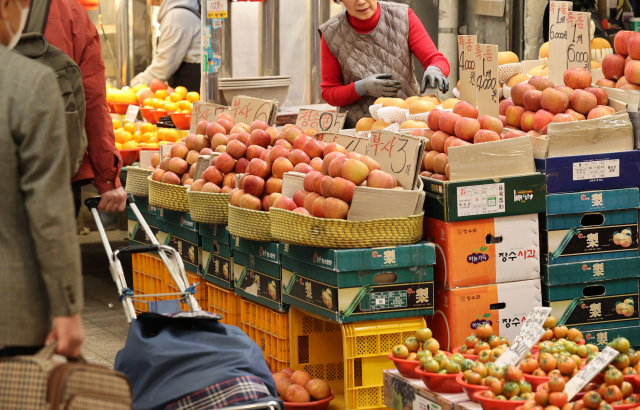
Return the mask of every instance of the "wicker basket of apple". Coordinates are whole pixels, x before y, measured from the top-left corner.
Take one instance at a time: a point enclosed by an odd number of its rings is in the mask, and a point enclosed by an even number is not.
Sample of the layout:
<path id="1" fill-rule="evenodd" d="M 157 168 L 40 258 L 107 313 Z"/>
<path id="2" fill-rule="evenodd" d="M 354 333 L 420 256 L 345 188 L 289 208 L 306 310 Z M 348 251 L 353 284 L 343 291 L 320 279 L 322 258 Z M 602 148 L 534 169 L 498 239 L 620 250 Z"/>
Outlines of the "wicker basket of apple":
<path id="1" fill-rule="evenodd" d="M 300 409 L 311 410 L 326 410 L 335 396 L 328 383 L 321 379 L 313 378 L 306 371 L 302 370 L 295 371 L 289 367 L 275 374 L 273 376 L 278 394 L 285 404 L 285 409 L 294 410 Z"/>

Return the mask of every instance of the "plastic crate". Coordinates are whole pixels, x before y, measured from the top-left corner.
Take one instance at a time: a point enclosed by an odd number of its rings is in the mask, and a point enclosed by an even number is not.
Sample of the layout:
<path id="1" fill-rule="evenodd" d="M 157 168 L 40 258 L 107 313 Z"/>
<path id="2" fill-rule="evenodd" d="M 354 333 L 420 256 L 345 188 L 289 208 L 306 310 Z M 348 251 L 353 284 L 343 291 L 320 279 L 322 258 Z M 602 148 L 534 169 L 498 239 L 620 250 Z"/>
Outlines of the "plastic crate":
<path id="1" fill-rule="evenodd" d="M 289 313 L 291 332 L 291 367 L 296 370 L 306 370 L 312 377 L 325 380 L 336 394 L 336 398 L 332 406 L 348 409 L 385 409 L 383 391 L 383 370 L 394 369 L 394 364 L 387 357 L 393 347 L 403 342 L 405 338 L 414 335 L 415 331 L 426 326 L 424 317 L 402 318 L 351 323 L 342 325 L 312 316 L 298 309 L 291 308 Z"/>
<path id="2" fill-rule="evenodd" d="M 208 295 L 208 303 L 200 307 L 205 308 L 210 312 L 216 313 L 223 317 L 221 323 L 238 326 L 241 327 L 240 316 L 241 302 L 241 298 L 235 294 L 233 290 L 224 289 L 206 280 L 206 284 Z"/>
<path id="3" fill-rule="evenodd" d="M 242 330 L 253 340 L 260 346 L 267 362 L 273 371 L 280 371 L 290 366 L 290 349 L 289 326 L 289 317 L 288 312 L 278 312 L 245 299 L 241 299 L 240 320 Z"/>

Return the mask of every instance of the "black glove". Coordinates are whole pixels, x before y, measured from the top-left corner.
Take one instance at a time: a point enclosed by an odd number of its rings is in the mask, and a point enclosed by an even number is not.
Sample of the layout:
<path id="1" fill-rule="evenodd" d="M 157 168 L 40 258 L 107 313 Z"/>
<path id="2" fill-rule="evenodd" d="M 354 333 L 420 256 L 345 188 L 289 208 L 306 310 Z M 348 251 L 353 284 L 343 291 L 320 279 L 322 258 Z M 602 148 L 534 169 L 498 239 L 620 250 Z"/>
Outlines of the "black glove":
<path id="1" fill-rule="evenodd" d="M 395 80 L 391 80 L 391 74 L 377 74 L 355 82 L 355 89 L 359 96 L 384 97 L 393 97 L 401 87 L 401 83 Z"/>
<path id="2" fill-rule="evenodd" d="M 424 73 L 423 79 L 421 85 L 420 93 L 423 94 L 427 88 L 438 88 L 442 93 L 446 94 L 449 89 L 449 82 L 440 69 L 434 66 L 430 66 Z"/>

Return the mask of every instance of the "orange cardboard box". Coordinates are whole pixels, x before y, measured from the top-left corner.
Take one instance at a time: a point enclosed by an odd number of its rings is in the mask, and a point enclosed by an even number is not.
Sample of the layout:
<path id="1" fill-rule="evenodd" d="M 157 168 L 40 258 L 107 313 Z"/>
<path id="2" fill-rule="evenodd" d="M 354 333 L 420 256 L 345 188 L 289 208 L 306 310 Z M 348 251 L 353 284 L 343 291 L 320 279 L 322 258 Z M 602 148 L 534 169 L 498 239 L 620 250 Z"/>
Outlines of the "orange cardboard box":
<path id="1" fill-rule="evenodd" d="M 442 349 L 448 351 L 463 344 L 466 337 L 475 334 L 475 328 L 487 323 L 493 327 L 494 333 L 507 337 L 509 341 L 513 341 L 521 327 L 522 322 L 526 320 L 525 316 L 530 312 L 532 308 L 541 306 L 541 283 L 538 279 L 453 289 L 436 286 L 434 315 L 426 317 L 427 325 L 432 331 L 434 336 L 439 342 Z"/>
<path id="2" fill-rule="evenodd" d="M 446 222 L 427 217 L 424 218 L 424 239 L 434 243 L 436 247 L 436 264 L 434 268 L 434 283 L 450 288 L 464 287 L 536 279 L 540 279 L 540 256 L 538 214 L 522 215 L 454 222 Z"/>

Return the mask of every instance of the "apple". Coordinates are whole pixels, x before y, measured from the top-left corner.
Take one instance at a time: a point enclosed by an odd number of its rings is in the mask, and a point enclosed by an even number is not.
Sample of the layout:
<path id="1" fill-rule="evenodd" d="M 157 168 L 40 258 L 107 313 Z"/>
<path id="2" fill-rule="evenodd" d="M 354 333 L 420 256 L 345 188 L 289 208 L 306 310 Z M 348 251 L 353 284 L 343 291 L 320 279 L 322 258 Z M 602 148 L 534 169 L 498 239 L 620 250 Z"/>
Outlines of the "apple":
<path id="1" fill-rule="evenodd" d="M 584 120 L 585 120 L 585 116 L 571 109 L 566 109 L 568 110 L 565 110 L 564 114 L 570 114 L 579 121 Z"/>
<path id="2" fill-rule="evenodd" d="M 339 156 L 334 159 L 333 159 L 329 165 L 327 172 L 328 175 L 335 178 L 336 177 L 340 177 L 342 174 L 342 169 L 344 164 L 349 158 L 345 156 Z"/>
<path id="3" fill-rule="evenodd" d="M 173 172 L 169 171 L 162 176 L 162 177 L 160 182 L 168 184 L 176 185 L 180 185 L 180 177 Z"/>
<path id="4" fill-rule="evenodd" d="M 265 184 L 265 191 L 267 194 L 278 193 L 282 193 L 282 186 L 283 182 L 282 179 L 272 177 L 267 180 Z"/>
<path id="5" fill-rule="evenodd" d="M 448 155 L 448 148 L 456 141 L 460 140 L 461 139 L 454 136 L 450 136 L 445 142 L 444 147 L 444 153 Z M 463 118 L 465 118 L 464 116 Z M 475 136 L 475 133 L 474 134 Z"/>
<path id="6" fill-rule="evenodd" d="M 224 188 L 224 186 L 228 186 L 232 188 L 235 188 L 235 179 L 236 173 L 234 172 L 230 172 L 232 173 L 225 174 L 223 180 L 222 184 Z"/>
<path id="7" fill-rule="evenodd" d="M 313 157 L 309 163 L 309 164 L 313 169 L 319 172 L 323 171 L 322 170 L 322 158 L 318 157 L 314 158 Z"/>
<path id="8" fill-rule="evenodd" d="M 439 125 L 439 129 L 448 134 L 452 136 L 455 132 L 455 125 L 458 119 L 462 118 L 461 116 L 452 112 L 445 112 L 440 116 Z"/>
<path id="9" fill-rule="evenodd" d="M 626 83 L 621 86 L 620 89 L 638 90 L 640 90 L 640 86 L 632 83 Z"/>
<path id="10" fill-rule="evenodd" d="M 250 134 L 244 131 L 240 133 L 239 133 L 237 137 L 237 139 L 241 142 L 246 145 L 248 142 L 250 138 Z"/>
<path id="11" fill-rule="evenodd" d="M 538 91 L 542 91 L 545 89 L 549 88 L 553 88 L 554 86 L 553 82 L 550 79 L 536 75 L 529 78 L 528 83 L 534 86 Z"/>
<path id="12" fill-rule="evenodd" d="M 626 57 L 629 55 L 628 48 L 628 44 L 631 38 L 639 33 L 632 31 L 621 30 L 616 33 L 614 40 L 614 48 L 616 53 Z"/>
<path id="13" fill-rule="evenodd" d="M 208 182 L 211 182 L 217 185 L 221 185 L 224 179 L 224 176 L 222 172 L 215 166 L 210 166 L 202 173 L 201 178 Z"/>
<path id="14" fill-rule="evenodd" d="M 220 170 L 221 172 L 226 173 L 233 171 L 236 165 L 236 160 L 232 156 L 225 152 L 216 158 L 216 165 Z M 236 171 L 239 173 L 241 172 Z"/>
<path id="15" fill-rule="evenodd" d="M 499 134 L 503 131 L 503 127 L 502 121 L 498 118 L 493 117 L 489 115 L 484 115 L 479 118 L 479 122 L 482 130 L 483 129 L 491 130 Z"/>
<path id="16" fill-rule="evenodd" d="M 259 120 L 256 120 L 252 122 L 250 126 L 249 132 L 253 132 L 256 129 L 265 130 L 269 128 L 269 125 L 267 124 L 263 121 Z"/>
<path id="17" fill-rule="evenodd" d="M 314 192 L 314 185 L 313 185 L 315 178 L 319 175 L 323 175 L 319 172 L 315 171 L 310 171 L 312 172 L 307 173 L 303 180 L 303 186 L 305 191 Z"/>
<path id="18" fill-rule="evenodd" d="M 546 133 L 546 128 L 548 124 L 552 122 L 554 115 L 553 113 L 543 109 L 538 111 L 537 111 L 534 117 L 533 124 L 534 130 L 539 132 Z"/>
<path id="19" fill-rule="evenodd" d="M 514 127 L 520 127 L 521 123 L 521 116 L 526 110 L 525 108 L 519 105 L 515 105 L 508 107 L 506 115 L 507 120 L 508 124 Z"/>
<path id="20" fill-rule="evenodd" d="M 273 175 L 277 178 L 283 178 L 284 173 L 292 171 L 294 166 L 287 158 L 279 157 L 274 161 L 272 165 L 272 169 Z"/>
<path id="21" fill-rule="evenodd" d="M 282 139 L 275 142 L 275 146 L 281 146 L 290 150 L 293 150 L 294 148 L 292 144 L 291 144 L 287 141 L 283 139 Z"/>
<path id="22" fill-rule="evenodd" d="M 473 143 L 480 143 L 494 141 L 500 141 L 500 135 L 494 131 L 481 129 L 475 134 Z M 436 169 L 435 165 L 437 158 L 434 161 L 434 172 Z M 441 173 L 439 172 L 436 171 L 436 173 Z"/>
<path id="23" fill-rule="evenodd" d="M 196 164 L 195 163 L 190 166 L 189 171 L 188 173 L 191 178 L 194 178 L 196 166 Z"/>
<path id="24" fill-rule="evenodd" d="M 255 144 L 261 146 L 265 149 L 271 142 L 271 136 L 265 131 L 261 129 L 254 129 L 250 135 L 250 139 L 251 143 L 249 145 Z"/>
<path id="25" fill-rule="evenodd" d="M 202 187 L 208 182 L 203 179 L 198 179 L 191 184 L 191 186 L 190 190 L 194 192 L 198 192 L 201 191 Z"/>
<path id="26" fill-rule="evenodd" d="M 299 190 L 294 193 L 293 200 L 295 204 L 299 207 L 304 207 L 304 202 L 306 198 L 312 192 L 310 192 L 303 190 Z"/>
<path id="27" fill-rule="evenodd" d="M 232 122 L 225 118 L 221 118 L 216 121 L 216 122 L 224 128 L 226 134 L 229 134 L 232 129 L 234 126 L 233 122 Z"/>
<path id="28" fill-rule="evenodd" d="M 569 97 L 563 92 L 552 88 L 548 88 L 543 91 L 540 99 L 541 107 L 546 110 L 554 114 L 562 113 L 566 110 L 569 104 Z"/>
<path id="29" fill-rule="evenodd" d="M 503 124 L 503 127 L 505 127 L 509 125 L 506 119 L 506 116 L 504 115 L 499 115 L 499 118 Z"/>
<path id="30" fill-rule="evenodd" d="M 452 112 L 461 116 L 473 119 L 478 119 L 478 109 L 469 103 L 465 101 L 459 101 L 453 108 Z"/>
<path id="31" fill-rule="evenodd" d="M 227 137 L 222 133 L 218 133 L 211 137 L 210 144 L 211 149 L 215 149 L 219 146 L 223 145 L 227 145 L 228 141 Z M 195 136 L 194 138 L 194 143 L 195 141 Z"/>
<path id="32" fill-rule="evenodd" d="M 202 149 L 211 147 L 210 146 L 210 139 L 203 135 L 196 135 L 196 136 L 193 142 L 193 149 L 200 152 Z"/>
<path id="33" fill-rule="evenodd" d="M 464 116 L 455 123 L 454 131 L 456 136 L 466 141 L 471 141 L 476 133 L 481 127 L 480 123 L 477 119 L 470 117 Z M 457 106 L 464 102 L 470 107 L 473 107 L 464 101 L 461 101 L 455 105 Z M 476 116 L 477 114 L 477 108 L 476 110 Z"/>
<path id="34" fill-rule="evenodd" d="M 284 402 L 295 403 L 306 403 L 310 402 L 310 396 L 303 386 L 296 384 L 291 384 L 287 389 L 283 398 Z"/>
<path id="35" fill-rule="evenodd" d="M 297 208 L 297 207 L 293 200 L 283 195 L 278 197 L 270 208 L 284 209 L 287 210 L 292 211 Z"/>
<path id="36" fill-rule="evenodd" d="M 625 77 L 623 75 L 616 83 L 615 89 L 616 88 L 621 88 L 621 86 L 628 83 Z"/>
<path id="37" fill-rule="evenodd" d="M 319 195 L 315 200 L 312 205 L 312 209 L 310 213 L 314 216 L 317 217 L 322 218 L 324 217 L 323 208 L 324 203 L 326 199 L 323 197 Z"/>
<path id="38" fill-rule="evenodd" d="M 313 205 L 316 199 L 321 197 L 321 195 L 320 195 L 315 192 L 309 192 L 304 201 L 304 207 L 312 216 L 313 214 Z"/>
<path id="39" fill-rule="evenodd" d="M 243 189 L 246 193 L 254 195 L 258 197 L 262 196 L 264 192 L 265 188 L 265 182 L 262 178 L 252 175 L 248 175 L 243 181 Z"/>
<path id="40" fill-rule="evenodd" d="M 533 119 L 535 115 L 535 111 L 526 111 L 521 115 L 521 120 L 520 129 L 525 132 L 532 130 L 533 130 Z"/>
<path id="41" fill-rule="evenodd" d="M 286 158 L 289 156 L 290 152 L 287 148 L 280 146 L 274 146 L 269 153 L 269 161 L 273 162 L 278 158 L 283 157 L 281 158 Z"/>
<path id="42" fill-rule="evenodd" d="M 432 149 L 439 152 L 444 152 L 444 145 L 446 141 L 446 140 L 451 136 L 443 131 L 436 131 L 432 136 L 430 140 Z"/>
<path id="43" fill-rule="evenodd" d="M 565 85 L 574 89 L 583 89 L 591 86 L 592 80 L 591 72 L 583 68 L 573 68 L 566 70 L 563 76 Z"/>
<path id="44" fill-rule="evenodd" d="M 251 160 L 247 168 L 247 172 L 252 175 L 257 176 L 263 179 L 267 179 L 272 172 L 271 165 L 264 161 L 258 158 L 253 158 L 255 159 Z"/>
<path id="45" fill-rule="evenodd" d="M 597 105 L 608 105 L 608 95 L 606 91 L 601 88 L 593 88 L 589 87 L 584 89 L 584 91 L 588 92 L 596 96 L 597 101 Z M 640 37 L 637 38 L 640 40 Z"/>
<path id="46" fill-rule="evenodd" d="M 216 122 L 210 122 L 206 130 L 206 135 L 209 137 L 213 137 L 215 134 L 219 133 L 226 134 L 227 132 L 225 128 Z"/>
<path id="47" fill-rule="evenodd" d="M 302 150 L 311 158 L 321 157 L 324 149 L 320 142 L 314 139 L 310 139 L 312 140 L 307 141 L 303 147 Z"/>
<path id="48" fill-rule="evenodd" d="M 235 166 L 235 172 L 239 174 L 244 173 L 245 173 L 250 161 L 246 158 L 239 158 L 236 163 Z"/>
<path id="49" fill-rule="evenodd" d="M 511 98 L 514 104 L 520 106 L 524 106 L 524 93 L 528 90 L 536 90 L 535 86 L 530 84 L 520 83 L 513 86 L 511 90 Z"/>
<path id="50" fill-rule="evenodd" d="M 200 155 L 209 155 L 213 153 L 213 151 L 209 148 L 204 148 L 200 151 Z M 225 148 L 226 150 L 226 147 Z"/>
<path id="51" fill-rule="evenodd" d="M 581 89 L 577 89 L 572 92 L 570 99 L 570 103 L 571 109 L 580 113 L 586 115 L 594 108 L 598 105 L 596 96 L 593 94 L 588 92 Z"/>
<path id="52" fill-rule="evenodd" d="M 340 152 L 331 152 L 326 155 L 323 160 L 322 167 L 322 173 L 326 175 L 330 174 L 328 172 L 330 164 L 333 160 L 339 157 L 346 157 L 346 155 Z"/>
<path id="53" fill-rule="evenodd" d="M 162 169 L 156 169 L 152 174 L 152 178 L 154 181 L 161 182 L 162 179 L 164 175 L 167 171 L 166 171 Z"/>
<path id="54" fill-rule="evenodd" d="M 615 81 L 604 78 L 602 78 L 597 81 L 596 81 L 595 85 L 602 87 L 611 88 L 615 88 L 616 84 L 616 82 Z"/>
<path id="55" fill-rule="evenodd" d="M 311 161 L 309 157 L 305 152 L 300 149 L 293 149 L 289 154 L 288 158 L 290 162 L 294 165 L 294 167 L 299 164 L 307 164 Z"/>
<path id="56" fill-rule="evenodd" d="M 611 107 L 605 106 L 597 106 L 597 107 L 591 110 L 588 114 L 587 119 L 594 119 L 602 117 L 609 115 L 615 114 L 615 110 Z"/>
<path id="57" fill-rule="evenodd" d="M 196 126 L 196 128 L 195 133 L 198 135 L 206 135 L 206 132 L 209 125 L 209 122 L 205 120 L 201 120 Z"/>
<path id="58" fill-rule="evenodd" d="M 349 211 L 349 204 L 339 198 L 329 197 L 324 201 L 323 206 L 323 217 L 331 219 L 346 219 Z"/>
<path id="59" fill-rule="evenodd" d="M 542 91 L 536 89 L 534 90 L 528 90 L 524 92 L 523 98 L 524 106 L 527 111 L 535 112 L 541 108 L 541 104 L 540 100 L 542 95 Z"/>
<path id="60" fill-rule="evenodd" d="M 323 150 L 323 157 L 325 157 L 330 153 L 336 151 L 334 152 L 339 152 L 345 155 L 347 154 L 346 149 L 342 146 L 334 142 L 331 142 L 327 144 L 327 145 Z"/>
<path id="61" fill-rule="evenodd" d="M 164 90 L 168 89 L 168 85 L 161 80 L 157 79 L 152 79 L 149 85 L 150 90 L 154 93 L 158 90 Z"/>
<path id="62" fill-rule="evenodd" d="M 624 77 L 628 83 L 640 84 L 640 61 L 633 60 L 626 64 L 624 71 Z"/>
<path id="63" fill-rule="evenodd" d="M 246 150 L 245 156 L 249 161 L 255 158 L 259 158 L 266 149 L 258 145 L 250 145 Z"/>
<path id="64" fill-rule="evenodd" d="M 431 150 L 427 154 L 423 156 L 423 165 L 426 171 L 434 172 L 434 162 L 435 158 L 439 153 L 439 152 L 435 150 Z"/>
<path id="65" fill-rule="evenodd" d="M 369 173 L 367 180 L 367 187 L 376 188 L 391 189 L 395 187 L 395 177 L 383 171 L 378 170 L 374 170 Z"/>
<path id="66" fill-rule="evenodd" d="M 624 75 L 625 61 L 625 56 L 618 54 L 608 54 L 603 58 L 602 63 L 602 71 L 605 79 L 612 80 L 617 80 Z M 640 44 L 638 46 L 640 49 Z"/>
<path id="67" fill-rule="evenodd" d="M 440 174 L 444 174 L 446 165 L 448 164 L 448 156 L 443 153 L 439 153 L 434 160 L 434 166 L 435 172 Z"/>
<path id="68" fill-rule="evenodd" d="M 152 155 L 151 160 L 151 166 L 155 168 L 156 168 L 159 166 L 160 160 L 159 153 L 156 153 Z"/>
<path id="69" fill-rule="evenodd" d="M 279 396 L 284 397 L 285 394 L 287 389 L 290 385 L 295 384 L 294 382 L 290 380 L 289 376 L 282 373 L 277 373 L 273 375 L 273 376 L 276 383 L 276 389 L 278 393 Z M 287 377 L 280 377 L 276 379 L 277 375 L 283 375 Z"/>
<path id="70" fill-rule="evenodd" d="M 514 105 L 514 103 L 512 99 L 510 98 L 506 98 L 501 101 L 499 105 L 499 115 L 503 115 L 502 116 L 506 115 L 506 111 L 508 107 Z"/>
<path id="71" fill-rule="evenodd" d="M 314 139 L 306 135 L 299 135 L 295 140 L 293 144 L 294 149 L 301 150 L 307 142 L 312 139 Z"/>
<path id="72" fill-rule="evenodd" d="M 245 193 L 240 199 L 239 206 L 241 208 L 258 211 L 262 211 L 262 201 L 257 197 L 251 194 Z"/>
<path id="73" fill-rule="evenodd" d="M 306 209 L 302 207 L 299 207 L 295 209 L 292 211 L 295 213 L 303 214 L 304 215 L 311 216 L 311 214 Z"/>
<path id="74" fill-rule="evenodd" d="M 501 138 L 504 139 L 508 139 L 515 138 L 528 135 L 524 132 L 519 130 L 512 130 L 508 132 Z"/>
<path id="75" fill-rule="evenodd" d="M 183 159 L 178 157 L 174 157 L 170 159 L 169 164 L 169 171 L 170 171 L 180 176 L 181 176 L 188 171 L 189 164 Z"/>
<path id="76" fill-rule="evenodd" d="M 323 176 L 323 177 L 320 182 L 320 194 L 326 198 L 330 197 L 331 195 L 331 189 L 330 191 L 332 180 L 333 182 L 333 178 L 329 176 Z"/>
<path id="77" fill-rule="evenodd" d="M 553 119 L 552 122 L 570 122 L 577 121 L 577 120 L 572 114 L 568 114 L 562 113 L 560 114 L 556 114 Z"/>
<path id="78" fill-rule="evenodd" d="M 236 188 L 231 194 L 230 192 L 229 202 L 230 200 L 231 205 L 238 207 L 240 206 L 240 201 L 243 195 L 244 195 L 244 191 Z"/>
<path id="79" fill-rule="evenodd" d="M 211 182 L 208 182 L 204 184 L 201 190 L 201 192 L 218 193 L 222 192 L 221 191 L 221 188 L 217 185 Z"/>
<path id="80" fill-rule="evenodd" d="M 322 195 L 321 184 L 322 180 L 324 177 L 324 175 L 320 173 L 320 174 L 315 176 L 313 182 L 313 191 L 317 193 Z"/>
<path id="81" fill-rule="evenodd" d="M 227 145 L 227 147 L 225 151 L 235 159 L 239 159 L 239 158 L 244 156 L 247 150 L 247 146 L 241 142 L 237 140 L 231 140 Z"/>
<path id="82" fill-rule="evenodd" d="M 445 112 L 443 111 L 438 109 L 434 109 L 429 112 L 429 114 L 427 118 L 427 123 L 430 129 L 434 131 L 438 131 L 440 129 L 439 126 L 439 122 L 441 115 Z"/>

